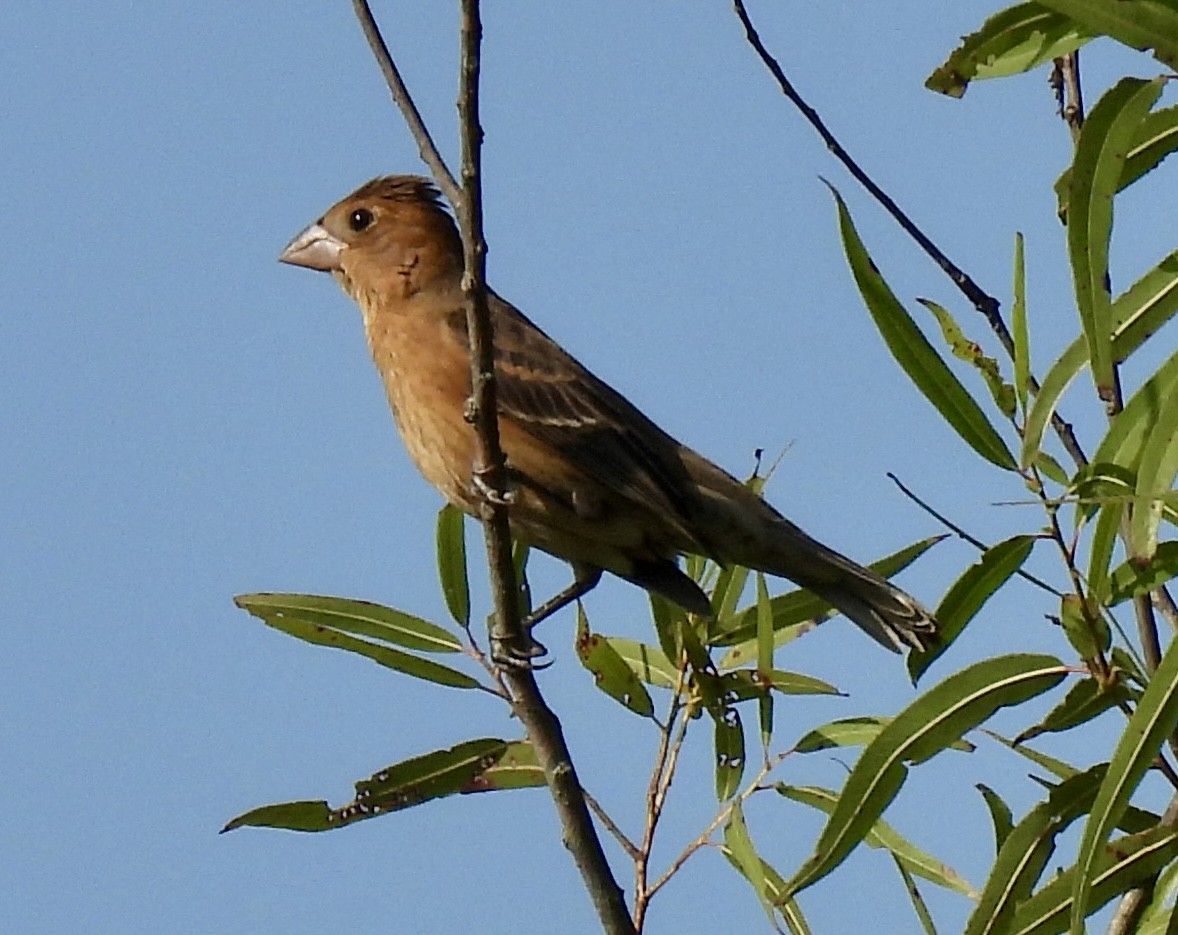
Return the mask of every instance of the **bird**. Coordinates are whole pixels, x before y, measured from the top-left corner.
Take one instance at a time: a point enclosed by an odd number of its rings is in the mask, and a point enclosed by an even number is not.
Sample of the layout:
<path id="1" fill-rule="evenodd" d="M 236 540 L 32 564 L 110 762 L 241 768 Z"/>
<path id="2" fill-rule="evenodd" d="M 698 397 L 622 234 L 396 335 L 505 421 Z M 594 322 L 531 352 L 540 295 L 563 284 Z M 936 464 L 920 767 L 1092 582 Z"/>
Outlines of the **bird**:
<path id="1" fill-rule="evenodd" d="M 788 579 L 830 604 L 887 649 L 926 651 L 937 642 L 937 620 L 914 598 L 872 571 L 809 536 L 741 481 L 665 432 L 625 397 L 586 368 L 513 305 L 488 288 L 500 438 L 506 460 L 508 520 L 513 538 L 569 562 L 573 570 L 573 584 L 536 609 L 525 621 L 529 643 L 507 653 L 525 658 L 546 652 L 529 634 L 536 623 L 590 591 L 607 571 L 704 618 L 714 615 L 708 595 L 678 566 L 681 555 L 694 554 Z M 388 175 L 371 180 L 341 200 L 294 237 L 279 257 L 280 262 L 331 273 L 361 310 L 365 334 L 403 442 L 418 470 L 450 504 L 477 517 L 490 492 L 477 467 L 475 430 L 468 418 L 471 392 L 470 343 L 463 288 L 464 261 L 461 236 L 432 181 L 416 175 Z"/>

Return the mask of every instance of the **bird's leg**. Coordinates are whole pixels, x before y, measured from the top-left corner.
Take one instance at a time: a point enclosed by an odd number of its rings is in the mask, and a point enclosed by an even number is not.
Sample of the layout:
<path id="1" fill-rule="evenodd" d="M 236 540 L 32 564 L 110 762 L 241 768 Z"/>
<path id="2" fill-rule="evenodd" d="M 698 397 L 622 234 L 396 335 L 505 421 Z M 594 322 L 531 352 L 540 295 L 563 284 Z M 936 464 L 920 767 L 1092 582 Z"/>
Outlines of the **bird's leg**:
<path id="1" fill-rule="evenodd" d="M 590 566 L 574 565 L 574 582 L 543 603 L 526 616 L 521 623 L 522 639 L 519 645 L 509 645 L 508 641 L 501 638 L 492 641 L 491 656 L 496 663 L 518 667 L 533 668 L 533 660 L 547 654 L 547 648 L 532 636 L 532 631 L 535 626 L 555 613 L 585 595 L 597 585 L 602 575 L 602 569 Z"/>

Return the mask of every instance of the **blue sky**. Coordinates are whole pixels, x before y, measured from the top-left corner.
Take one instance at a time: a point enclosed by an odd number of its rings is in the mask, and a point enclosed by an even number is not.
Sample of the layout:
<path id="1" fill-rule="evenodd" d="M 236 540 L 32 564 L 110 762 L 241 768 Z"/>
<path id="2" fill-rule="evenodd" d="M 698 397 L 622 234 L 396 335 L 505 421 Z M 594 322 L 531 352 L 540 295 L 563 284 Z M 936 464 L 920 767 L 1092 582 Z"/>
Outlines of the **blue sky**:
<path id="1" fill-rule="evenodd" d="M 217 836 L 225 820 L 255 805 L 298 798 L 346 799 L 354 781 L 393 761 L 473 737 L 519 733 L 500 706 L 394 676 L 357 657 L 315 649 L 268 630 L 232 606 L 234 593 L 292 589 L 369 598 L 444 621 L 431 555 L 437 496 L 416 475 L 399 445 L 352 306 L 329 279 L 274 262 L 290 236 L 371 175 L 422 169 L 346 3 L 291 6 L 114 2 L 77 8 L 17 2 L 1 13 L 0 213 L 5 219 L 0 326 L 0 590 L 6 639 L 0 670 L 0 747 L 7 800 L 0 822 L 3 927 L 14 932 L 289 932 L 598 930 L 541 791 L 444 801 L 323 836 L 249 830 Z M 811 533 L 866 562 L 939 530 L 884 477 L 889 470 L 988 542 L 1038 525 L 1030 508 L 992 506 L 1023 492 L 960 445 L 891 362 L 860 303 L 842 258 L 826 177 L 842 190 L 877 261 L 902 299 L 928 296 L 952 308 L 975 338 L 987 333 L 949 285 L 847 177 L 770 83 L 726 4 L 488 4 L 484 79 L 485 181 L 490 283 L 666 428 L 738 475 L 751 470 L 753 450 L 786 451 L 768 496 Z M 789 75 L 871 173 L 985 289 L 1008 299 L 1014 231 L 1026 232 L 1034 359 L 1040 372 L 1076 332 L 1051 184 L 1070 156 L 1042 71 L 947 100 L 922 89 L 924 78 L 994 5 L 930 6 L 908 0 L 833 12 L 822 4 L 750 7 Z M 556 661 L 540 682 L 564 722 L 587 786 L 631 829 L 637 824 L 655 732 L 597 692 L 573 656 L 568 615 L 544 625 Z M 1022 761 L 988 747 L 921 767 L 888 820 L 979 885 L 989 859 L 986 813 L 971 784 L 989 782 L 1021 810 L 1037 797 Z M 895 711 L 914 696 L 900 663 L 839 620 L 790 647 L 777 664 L 835 682 L 850 698 L 778 704 L 780 745 L 830 718 Z M 445 153 L 455 157 L 456 4 L 375 4 L 396 57 Z M 653 905 L 650 931 L 751 931 L 765 924 L 752 895 L 715 853 L 701 853 Z M 818 933 L 855 931 L 869 905 L 881 931 L 912 931 L 912 912 L 886 855 L 867 851 L 801 899 Z M 937 674 L 999 651 L 1069 651 L 1041 618 L 1056 607 L 1017 584 L 990 605 Z M 1113 254 L 1124 285 L 1170 247 L 1174 197 L 1156 187 L 1127 199 Z M 713 815 L 709 743 L 702 730 L 687 753 L 655 864 L 667 862 Z M 807 856 L 822 823 L 802 807 L 757 800 L 749 822 L 766 856 L 787 875 Z M 610 581 L 585 606 L 598 630 L 649 638 L 642 592 Z M 951 541 L 902 577 L 930 605 L 974 556 Z M 777 778 L 839 786 L 848 758 L 790 758 Z M 1091 97 L 1125 66 L 1150 76 L 1152 64 L 1096 48 L 1084 55 Z M 925 888 L 945 931 L 959 928 L 969 904 Z M 1083 385 L 1069 412 L 1091 445 L 1100 426 Z M 538 594 L 565 583 L 565 568 L 543 560 L 533 570 Z M 1023 713 L 998 725 L 1014 733 L 1030 719 Z"/>

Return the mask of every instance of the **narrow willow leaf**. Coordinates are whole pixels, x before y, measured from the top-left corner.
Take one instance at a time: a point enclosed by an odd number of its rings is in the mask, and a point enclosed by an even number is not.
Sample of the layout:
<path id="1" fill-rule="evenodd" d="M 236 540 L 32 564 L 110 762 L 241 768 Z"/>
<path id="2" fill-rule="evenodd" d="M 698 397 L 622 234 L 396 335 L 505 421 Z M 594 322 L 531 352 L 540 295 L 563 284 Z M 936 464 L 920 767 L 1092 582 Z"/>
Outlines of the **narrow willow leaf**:
<path id="1" fill-rule="evenodd" d="M 1178 250 L 1168 255 L 1115 300 L 1112 309 L 1113 324 L 1112 343 L 1113 360 L 1118 364 L 1125 361 L 1178 312 Z"/>
<path id="2" fill-rule="evenodd" d="M 331 823 L 332 810 L 326 801 L 296 801 L 260 807 L 247 812 L 231 820 L 221 830 L 221 834 L 242 827 L 266 827 L 287 830 L 312 832 L 329 830 L 338 826 Z"/>
<path id="3" fill-rule="evenodd" d="M 1132 395 L 1121 412 L 1113 417 L 1111 426 L 1093 456 L 1093 464 L 1109 463 L 1128 469 L 1136 476 L 1142 451 L 1159 421 L 1164 403 L 1178 394 L 1178 352 L 1176 352 Z"/>
<path id="4" fill-rule="evenodd" d="M 840 230 L 846 255 L 862 297 L 870 313 L 894 358 L 921 392 L 967 444 L 985 459 L 1004 469 L 1016 470 L 1016 463 L 1008 448 L 980 407 L 948 367 L 914 322 L 880 274 L 863 245 L 841 195 L 832 187 L 838 210 Z"/>
<path id="5" fill-rule="evenodd" d="M 1157 548 L 1158 528 L 1178 471 L 1178 393 L 1163 400 L 1158 416 L 1143 444 L 1137 472 L 1136 505 L 1129 518 L 1129 548 L 1132 559 L 1140 561 L 1152 559 Z"/>
<path id="6" fill-rule="evenodd" d="M 913 876 L 908 870 L 903 862 L 896 855 L 892 854 L 893 861 L 898 869 L 923 931 L 928 935 L 937 935 L 935 926 L 931 915 L 923 898 L 920 893 Z"/>
<path id="7" fill-rule="evenodd" d="M 1009 831 L 999 849 L 977 904 L 966 925 L 963 935 L 1005 935 L 1018 905 L 1029 897 L 1054 850 L 1056 838 L 1090 807 L 1106 770 L 1103 765 L 1072 777 L 1050 791 L 1046 800 L 1035 807 Z"/>
<path id="8" fill-rule="evenodd" d="M 1020 456 L 1020 466 L 1025 468 L 1036 462 L 1046 430 L 1063 394 L 1088 361 L 1088 348 L 1082 340 L 1077 340 L 1065 350 L 1048 371 L 1032 404 L 1026 419 L 1023 432 L 1023 443 Z"/>
<path id="9" fill-rule="evenodd" d="M 633 712 L 644 717 L 652 717 L 654 708 L 651 697 L 637 675 L 605 637 L 590 631 L 583 609 L 578 602 L 577 611 L 576 652 L 583 666 L 593 675 L 596 686 L 605 693 Z"/>
<path id="10" fill-rule="evenodd" d="M 1157 166 L 1168 155 L 1178 149 L 1178 105 L 1150 112 L 1141 124 L 1126 158 L 1125 168 L 1120 183 L 1121 190 L 1127 187 Z"/>
<path id="11" fill-rule="evenodd" d="M 1016 233 L 1014 257 L 1014 273 L 1012 315 L 1012 337 L 1014 348 L 1014 377 L 1016 394 L 1020 411 L 1026 415 L 1030 386 L 1030 352 L 1025 289 L 1025 268 L 1024 239 L 1022 233 Z"/>
<path id="12" fill-rule="evenodd" d="M 787 627 L 802 626 L 802 632 L 812 628 L 812 621 L 830 612 L 830 605 L 804 590 L 796 590 L 770 598 L 770 605 L 775 633 Z M 730 646 L 751 641 L 751 649 L 744 656 L 740 663 L 755 662 L 759 605 L 755 603 L 740 612 L 733 620 L 731 629 L 717 634 L 708 641 L 712 646 Z M 935 545 L 945 539 L 946 535 L 938 535 L 921 540 L 870 564 L 870 568 L 885 578 L 891 578 L 906 568 Z M 726 660 L 720 667 L 729 666 Z M 774 645 L 781 646 L 781 640 Z"/>
<path id="13" fill-rule="evenodd" d="M 1112 303 L 1110 294 L 1108 257 L 1113 217 L 1113 201 L 1124 166 L 1126 153 L 1139 126 L 1160 93 L 1162 84 L 1125 77 L 1099 100 L 1085 120 L 1077 146 L 1069 190 L 1067 240 L 1078 308 L 1088 350 L 1089 361 L 1099 397 L 1106 402 L 1112 401 L 1115 390 L 1112 350 Z"/>
<path id="14" fill-rule="evenodd" d="M 1091 720 L 1108 710 L 1126 701 L 1129 695 L 1119 681 L 1103 688 L 1095 678 L 1086 678 L 1078 681 L 1066 694 L 1064 698 L 1039 723 L 1025 731 L 1015 738 L 1015 743 L 1020 744 L 1044 733 L 1065 731 Z"/>
<path id="15" fill-rule="evenodd" d="M 272 593 L 256 593 L 237 596 L 234 600 L 237 605 L 271 625 L 277 619 L 293 619 L 421 651 L 444 653 L 461 652 L 461 643 L 455 635 L 441 627 L 413 615 L 371 602 L 319 595 Z"/>
<path id="16" fill-rule="evenodd" d="M 1178 641 L 1172 641 L 1155 671 L 1117 745 L 1084 831 L 1076 863 L 1077 870 L 1072 891 L 1071 925 L 1074 931 L 1080 929 L 1092 903 L 1093 876 L 1108 837 L 1128 805 L 1130 797 L 1154 759 L 1161 744 L 1178 721 Z"/>
<path id="17" fill-rule="evenodd" d="M 1178 7 L 1170 0 L 1135 0 L 1131 2 L 1108 3 L 1104 0 L 1040 0 L 1041 5 L 1068 17 L 1093 35 L 1107 35 L 1124 44 L 1141 51 L 1152 50 L 1155 58 L 1171 69 L 1178 69 Z"/>
<path id="18" fill-rule="evenodd" d="M 746 762 L 743 727 L 739 713 L 734 706 L 714 706 L 709 709 L 714 721 L 715 760 L 716 774 L 716 794 L 719 801 L 726 801 L 737 793 L 743 775 Z"/>
<path id="19" fill-rule="evenodd" d="M 724 842 L 733 863 L 750 884 L 766 912 L 772 922 L 774 918 L 774 906 L 769 894 L 763 867 L 763 862 L 757 853 L 747 829 L 741 805 L 738 800 L 733 806 L 724 830 Z"/>
<path id="20" fill-rule="evenodd" d="M 954 583 L 941 601 L 935 613 L 939 625 L 939 642 L 926 652 L 913 652 L 908 656 L 907 667 L 914 684 L 948 648 L 994 593 L 1022 567 L 1029 555 L 1036 540 L 1033 536 L 1021 535 L 1010 538 L 987 549 L 978 562 L 970 566 Z"/>
<path id="21" fill-rule="evenodd" d="M 1063 594 L 1060 603 L 1060 620 L 1066 637 L 1081 659 L 1088 661 L 1107 651 L 1111 642 L 1111 634 L 1107 622 L 1089 602 L 1075 594 Z"/>
<path id="22" fill-rule="evenodd" d="M 1013 829 L 1014 825 L 1012 813 L 1005 801 L 992 789 L 984 784 L 978 783 L 976 787 L 982 796 L 990 814 L 994 832 L 996 853 L 1000 851 L 1003 844 Z"/>
<path id="23" fill-rule="evenodd" d="M 1175 904 L 1171 901 L 1178 886 L 1178 862 L 1174 862 L 1161 872 L 1153 889 L 1146 907 L 1139 918 L 1137 935 L 1167 935 L 1167 928 L 1175 914 Z M 1174 924 L 1178 926 L 1178 919 L 1173 919 Z"/>
<path id="24" fill-rule="evenodd" d="M 507 743 L 505 748 L 494 764 L 476 774 L 468 785 L 460 790 L 464 794 L 522 788 L 540 787 L 546 785 L 546 778 L 531 742 L 524 740 Z"/>
<path id="25" fill-rule="evenodd" d="M 464 529 L 465 518 L 461 511 L 450 505 L 445 505 L 438 513 L 436 528 L 437 565 L 444 598 L 451 616 L 461 626 L 468 627 L 470 618 L 470 600 Z"/>
<path id="26" fill-rule="evenodd" d="M 742 566 L 730 565 L 722 569 L 712 593 L 712 605 L 716 609 L 713 626 L 723 628 L 724 622 L 730 619 L 736 612 L 736 607 L 745 589 L 749 573 L 749 569 Z"/>
<path id="27" fill-rule="evenodd" d="M 1080 770 L 1062 761 L 1035 750 L 1023 744 L 1017 744 L 1012 740 L 988 729 L 983 729 L 982 732 L 1017 753 L 1061 779 L 1065 780 L 1080 773 Z"/>
<path id="28" fill-rule="evenodd" d="M 810 731 L 804 735 L 794 748 L 796 752 L 805 753 L 838 747 L 865 745 L 873 741 L 881 731 L 893 719 L 874 716 L 860 716 L 832 721 Z M 950 744 L 950 748 L 962 752 L 973 752 L 975 746 L 964 738 Z"/>
<path id="29" fill-rule="evenodd" d="M 1016 407 L 1016 394 L 1013 386 L 1003 381 L 997 359 L 983 353 L 981 346 L 967 338 L 959 325 L 948 310 L 932 300 L 922 298 L 917 300 L 933 313 L 942 331 L 942 335 L 954 356 L 970 365 L 979 372 L 1001 414 L 1008 419 L 1013 417 Z"/>
<path id="30" fill-rule="evenodd" d="M 461 743 L 449 749 L 435 751 L 394 764 L 355 784 L 356 794 L 352 802 L 333 810 L 323 801 L 292 802 L 255 809 L 235 818 L 224 827 L 223 832 L 244 826 L 262 826 L 304 831 L 321 831 L 330 830 L 446 796 L 472 791 L 482 775 L 497 765 L 514 745 L 495 738 L 482 738 Z"/>
<path id="31" fill-rule="evenodd" d="M 467 689 L 480 687 L 480 683 L 469 675 L 438 663 L 385 646 L 358 639 L 336 629 L 281 612 L 273 612 L 262 604 L 254 605 L 248 601 L 255 597 L 269 597 L 269 595 L 247 595 L 236 599 L 239 605 L 261 619 L 269 626 L 309 643 L 343 650 L 364 656 L 383 666 L 423 680 L 451 687 Z"/>
<path id="32" fill-rule="evenodd" d="M 648 644 L 620 637 L 603 637 L 608 644 L 643 683 L 663 688 L 673 688 L 678 680 L 678 672 L 676 668 L 661 650 Z"/>
<path id="33" fill-rule="evenodd" d="M 968 882 L 946 864 L 913 844 L 897 832 L 885 821 L 878 818 L 864 836 L 863 841 L 869 847 L 887 849 L 907 871 L 944 888 L 975 899 L 977 894 Z M 777 792 L 786 798 L 809 806 L 830 815 L 836 808 L 839 797 L 837 793 L 821 787 L 788 785 L 779 783 L 774 786 Z"/>
<path id="34" fill-rule="evenodd" d="M 1068 930 L 1069 914 L 1071 918 L 1071 932 L 1081 935 L 1084 931 L 1083 918 L 1131 888 L 1150 878 L 1178 855 L 1178 830 L 1166 826 L 1115 839 L 1102 850 L 1099 860 L 1092 868 L 1094 878 L 1088 893 L 1089 900 L 1088 911 L 1076 917 L 1080 910 L 1074 898 L 1076 867 L 1069 868 L 1018 907 L 1010 932 L 1020 935 L 1050 935 Z"/>
<path id="35" fill-rule="evenodd" d="M 843 693 L 827 682 L 807 675 L 777 670 L 740 669 L 724 673 L 719 679 L 723 691 L 734 703 L 765 695 L 772 690 L 785 695 L 807 695 L 814 694 L 839 695 Z"/>
<path id="36" fill-rule="evenodd" d="M 758 674 L 772 671 L 775 646 L 772 609 L 764 574 L 758 571 L 756 575 L 757 642 L 757 670 Z M 773 696 L 766 691 L 758 700 L 758 718 L 762 748 L 767 752 L 772 740 L 773 718 Z"/>
<path id="37" fill-rule="evenodd" d="M 1090 596 L 1098 606 L 1106 606 L 1109 600 L 1109 571 L 1115 546 L 1117 542 L 1123 515 L 1123 505 L 1119 503 L 1110 503 L 1101 509 L 1093 529 L 1090 547 L 1088 578 Z"/>
<path id="38" fill-rule="evenodd" d="M 785 882 L 778 872 L 765 861 L 758 858 L 760 867 L 759 871 L 754 871 L 754 877 L 758 872 L 763 881 L 764 893 L 774 909 L 780 914 L 791 935 L 813 935 L 811 930 L 795 900 L 789 897 L 786 888 Z M 749 879 L 744 870 L 738 862 L 730 846 L 725 843 L 718 846 L 721 853 L 733 868 Z M 780 930 L 774 925 L 775 930 Z"/>
<path id="39" fill-rule="evenodd" d="M 963 38 L 962 44 L 926 79 L 925 88 L 957 98 L 963 96 L 971 80 L 1001 77 L 1022 73 L 1075 50 L 1090 40 L 1092 34 L 1084 30 L 1071 18 L 1048 9 L 1038 3 L 1028 2 L 1014 5 L 987 19 L 979 31 Z"/>
<path id="40" fill-rule="evenodd" d="M 1173 541 L 1160 542 L 1152 559 L 1145 561 L 1128 561 L 1117 567 L 1110 576 L 1108 603 L 1112 606 L 1137 596 L 1154 590 L 1178 575 L 1178 542 Z"/>
<path id="41" fill-rule="evenodd" d="M 797 892 L 827 875 L 844 860 L 896 795 L 907 776 L 906 762 L 919 763 L 941 751 L 1003 707 L 1020 704 L 1056 686 L 1067 671 L 1058 660 L 1048 656 L 1016 654 L 988 659 L 951 676 L 917 699 L 891 721 L 863 752 L 849 776 L 837 806 L 820 837 L 813 854 L 790 881 L 791 892 Z"/>

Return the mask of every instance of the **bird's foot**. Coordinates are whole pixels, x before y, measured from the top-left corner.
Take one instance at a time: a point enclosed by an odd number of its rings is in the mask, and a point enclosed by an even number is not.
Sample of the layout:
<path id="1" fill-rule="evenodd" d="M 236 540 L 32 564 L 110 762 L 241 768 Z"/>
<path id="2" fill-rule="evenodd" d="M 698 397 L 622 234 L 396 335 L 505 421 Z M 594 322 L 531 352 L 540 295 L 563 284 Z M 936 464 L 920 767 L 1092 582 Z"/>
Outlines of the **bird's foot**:
<path id="1" fill-rule="evenodd" d="M 488 481 L 491 475 L 495 473 L 493 469 L 476 467 L 472 469 L 471 480 L 474 491 L 487 502 L 499 506 L 511 506 L 517 501 L 517 489 L 509 483 L 501 490 Z"/>
<path id="2" fill-rule="evenodd" d="M 496 632 L 496 620 L 492 617 L 488 622 L 490 633 L 490 657 L 496 665 L 517 670 L 537 671 L 551 666 L 551 660 L 544 662 L 536 662 L 548 653 L 547 648 L 531 635 L 531 628 L 525 624 L 518 635 L 510 635 Z"/>

